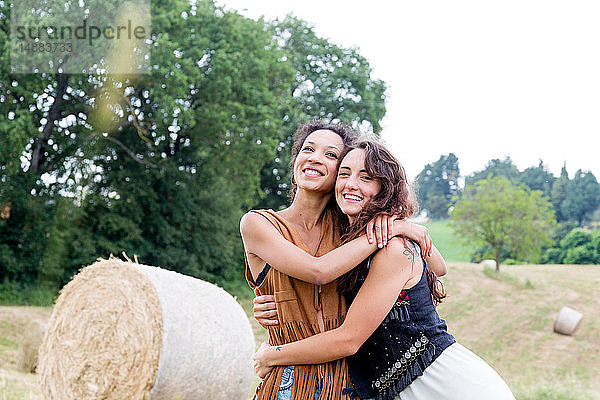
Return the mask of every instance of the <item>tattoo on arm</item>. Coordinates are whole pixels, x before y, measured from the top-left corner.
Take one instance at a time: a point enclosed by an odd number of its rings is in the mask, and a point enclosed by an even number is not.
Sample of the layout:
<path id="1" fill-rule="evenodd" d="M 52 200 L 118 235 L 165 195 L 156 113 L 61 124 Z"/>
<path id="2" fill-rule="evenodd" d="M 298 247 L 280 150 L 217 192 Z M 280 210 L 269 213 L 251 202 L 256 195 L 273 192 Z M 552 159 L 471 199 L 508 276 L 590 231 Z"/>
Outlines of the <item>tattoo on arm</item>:
<path id="1" fill-rule="evenodd" d="M 279 346 L 275 348 L 275 351 L 281 351 L 282 347 L 280 346 Z"/>
<path id="2" fill-rule="evenodd" d="M 409 249 L 405 248 L 402 253 L 408 257 L 412 264 L 414 257 L 414 256 L 412 252 Z"/>

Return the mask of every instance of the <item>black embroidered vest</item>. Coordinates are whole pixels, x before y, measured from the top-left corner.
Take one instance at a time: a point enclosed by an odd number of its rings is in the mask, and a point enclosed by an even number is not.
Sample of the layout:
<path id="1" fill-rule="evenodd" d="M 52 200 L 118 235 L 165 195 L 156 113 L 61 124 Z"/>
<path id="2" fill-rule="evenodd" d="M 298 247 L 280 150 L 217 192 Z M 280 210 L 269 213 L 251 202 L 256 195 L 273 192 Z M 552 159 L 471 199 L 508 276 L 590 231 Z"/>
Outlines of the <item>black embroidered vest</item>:
<path id="1" fill-rule="evenodd" d="M 454 337 L 447 332 L 447 326 L 444 320 L 440 318 L 433 303 L 427 280 L 426 264 L 420 280 L 415 286 L 401 292 L 393 308 L 382 323 L 360 348 L 356 354 L 348 358 L 350 375 L 355 389 L 349 390 L 351 396 L 363 399 L 392 400 L 415 379 L 423 374 L 424 370 L 449 346 L 455 342 Z"/>

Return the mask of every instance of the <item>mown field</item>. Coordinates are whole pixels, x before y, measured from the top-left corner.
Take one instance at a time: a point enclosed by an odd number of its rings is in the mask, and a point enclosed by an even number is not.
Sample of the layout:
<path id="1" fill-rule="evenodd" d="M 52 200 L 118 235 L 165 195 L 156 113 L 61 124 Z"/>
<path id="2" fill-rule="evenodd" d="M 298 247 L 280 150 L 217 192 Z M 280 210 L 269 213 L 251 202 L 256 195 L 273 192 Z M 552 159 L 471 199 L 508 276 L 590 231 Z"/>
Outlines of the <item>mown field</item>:
<path id="1" fill-rule="evenodd" d="M 600 266 L 527 265 L 503 267 L 500 276 L 492 271 L 485 271 L 477 264 L 450 262 L 448 275 L 442 279 L 449 293 L 446 301 L 438 309 L 458 341 L 478 354 L 495 368 L 505 379 L 519 400 L 577 400 L 600 399 L 600 305 L 600 298 L 596 292 L 600 278 Z M 30 320 L 47 318 L 50 308 L 0 306 L 0 400 L 37 400 L 41 398 L 36 375 L 18 371 L 16 363 L 19 343 Z M 571 337 L 553 333 L 553 323 L 558 312 L 565 304 L 583 313 L 584 317 L 576 335 Z M 265 339 L 264 331 L 254 323 L 257 344 Z M 247 312 L 251 312 L 251 301 L 247 299 L 241 302 Z"/>

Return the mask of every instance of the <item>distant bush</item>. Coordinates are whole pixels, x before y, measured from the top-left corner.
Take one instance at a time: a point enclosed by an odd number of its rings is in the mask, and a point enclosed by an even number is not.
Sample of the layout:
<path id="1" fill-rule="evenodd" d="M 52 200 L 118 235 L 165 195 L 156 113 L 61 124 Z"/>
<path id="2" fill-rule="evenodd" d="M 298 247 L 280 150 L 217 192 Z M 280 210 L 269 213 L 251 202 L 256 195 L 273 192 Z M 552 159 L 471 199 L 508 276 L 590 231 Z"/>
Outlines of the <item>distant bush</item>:
<path id="1" fill-rule="evenodd" d="M 561 264 L 562 262 L 562 253 L 560 248 L 553 247 L 548 249 L 543 253 L 542 258 L 542 263 L 547 264 Z"/>
<path id="2" fill-rule="evenodd" d="M 600 231 L 592 231 L 581 228 L 574 228 L 559 242 L 559 246 L 546 249 L 541 260 L 546 263 L 565 264 L 600 264 Z"/>

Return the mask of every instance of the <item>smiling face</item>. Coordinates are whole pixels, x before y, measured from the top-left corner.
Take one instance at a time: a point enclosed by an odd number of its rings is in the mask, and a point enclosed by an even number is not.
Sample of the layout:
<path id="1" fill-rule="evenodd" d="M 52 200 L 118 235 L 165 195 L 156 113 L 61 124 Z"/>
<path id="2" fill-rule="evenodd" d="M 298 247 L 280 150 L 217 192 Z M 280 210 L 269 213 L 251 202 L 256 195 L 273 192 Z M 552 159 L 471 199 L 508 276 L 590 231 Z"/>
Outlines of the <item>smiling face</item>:
<path id="1" fill-rule="evenodd" d="M 336 201 L 343 213 L 347 215 L 350 219 L 359 214 L 365 205 L 378 194 L 381 188 L 381 183 L 376 179 L 370 176 L 365 167 L 365 150 L 361 149 L 353 149 L 345 156 L 341 162 L 335 187 L 335 191 Z"/>
<path id="2" fill-rule="evenodd" d="M 296 158 L 294 165 L 294 176 L 297 186 L 305 190 L 327 193 L 332 191 L 335 183 L 337 168 L 341 154 L 344 149 L 344 143 L 341 137 L 333 131 L 327 130 L 317 130 L 307 136 Z"/>

